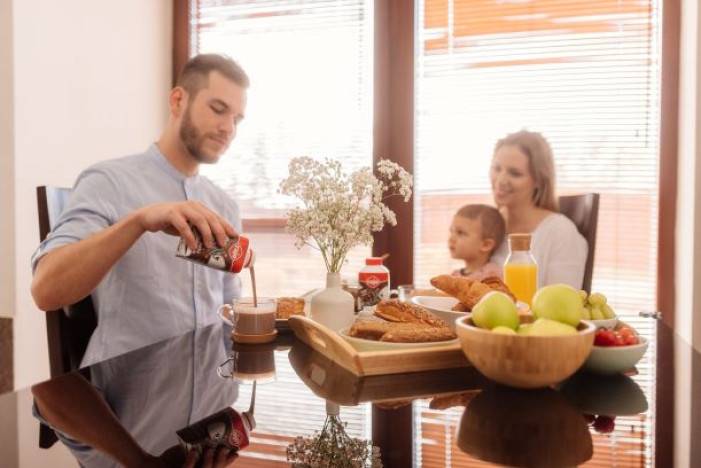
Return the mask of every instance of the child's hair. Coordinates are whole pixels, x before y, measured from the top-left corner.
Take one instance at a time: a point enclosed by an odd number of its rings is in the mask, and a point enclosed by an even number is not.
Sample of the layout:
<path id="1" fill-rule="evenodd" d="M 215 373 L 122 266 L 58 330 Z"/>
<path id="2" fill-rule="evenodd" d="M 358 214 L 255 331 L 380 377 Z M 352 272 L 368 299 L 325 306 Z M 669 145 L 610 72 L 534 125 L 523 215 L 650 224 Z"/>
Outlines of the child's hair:
<path id="1" fill-rule="evenodd" d="M 506 229 L 504 219 L 496 207 L 483 204 L 469 204 L 462 207 L 457 211 L 456 216 L 460 216 L 468 219 L 480 221 L 483 239 L 493 239 L 495 243 L 491 253 L 500 246 L 504 239 Z"/>

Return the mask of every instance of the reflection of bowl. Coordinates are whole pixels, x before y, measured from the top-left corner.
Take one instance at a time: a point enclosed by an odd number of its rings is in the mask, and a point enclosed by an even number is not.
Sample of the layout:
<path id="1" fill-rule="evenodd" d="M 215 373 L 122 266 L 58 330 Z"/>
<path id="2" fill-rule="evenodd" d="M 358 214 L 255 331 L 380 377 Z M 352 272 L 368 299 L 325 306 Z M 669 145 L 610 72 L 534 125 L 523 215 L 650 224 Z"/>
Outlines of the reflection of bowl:
<path id="1" fill-rule="evenodd" d="M 572 407 L 562 395 L 551 389 L 525 391 L 503 387 L 487 388 L 473 399 L 462 415 L 457 437 L 457 444 L 460 449 L 484 461 L 511 466 L 527 466 L 550 467 L 576 466 L 590 459 L 593 454 L 592 439 L 585 420 L 579 412 Z"/>
<path id="2" fill-rule="evenodd" d="M 434 342 L 401 343 L 388 342 L 364 339 L 348 336 L 349 327 L 339 331 L 339 334 L 358 351 L 376 351 L 399 350 L 404 350 L 418 348 L 441 346 L 457 344 L 457 338 L 451 340 Z"/>
<path id="3" fill-rule="evenodd" d="M 584 414 L 616 416 L 635 415 L 647 411 L 648 405 L 645 395 L 637 383 L 629 377 L 621 374 L 605 376 L 596 375 L 585 372 L 581 372 L 564 382 L 560 390 L 565 397 Z"/>
<path id="4" fill-rule="evenodd" d="M 590 371 L 601 374 L 614 374 L 626 371 L 632 369 L 640 360 L 643 356 L 648 346 L 648 340 L 642 336 L 638 336 L 640 343 L 635 345 L 603 347 L 605 346 L 593 346 L 591 353 L 585 363 L 585 368 Z"/>
<path id="5" fill-rule="evenodd" d="M 544 387 L 560 382 L 574 373 L 584 363 L 592 348 L 594 337 L 594 326 L 585 322 L 580 322 L 578 335 L 556 336 L 529 336 L 500 334 L 476 327 L 469 317 L 456 321 L 456 329 L 463 351 L 471 363 L 485 376 L 502 384 L 522 388 L 535 388 Z M 521 323 L 528 323 L 533 320 L 532 316 L 520 315 Z"/>

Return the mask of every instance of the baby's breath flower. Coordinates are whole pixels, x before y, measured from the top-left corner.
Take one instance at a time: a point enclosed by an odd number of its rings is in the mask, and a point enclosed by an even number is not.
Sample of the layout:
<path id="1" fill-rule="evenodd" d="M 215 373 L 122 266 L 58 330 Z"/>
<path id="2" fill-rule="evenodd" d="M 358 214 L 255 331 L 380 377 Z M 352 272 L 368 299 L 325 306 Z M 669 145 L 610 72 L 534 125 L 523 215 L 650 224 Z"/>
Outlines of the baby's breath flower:
<path id="1" fill-rule="evenodd" d="M 300 198 L 301 206 L 288 211 L 287 231 L 296 236 L 295 247 L 300 248 L 307 244 L 317 247 L 321 252 L 329 272 L 339 272 L 347 254 L 353 247 L 372 243 L 372 232 L 381 231 L 386 223 L 396 225 L 396 215 L 383 201 L 389 197 L 398 195 L 407 203 L 412 195 L 413 176 L 396 163 L 382 158 L 376 165 L 376 176 L 367 166 L 349 174 L 344 173 L 340 161 L 329 159 L 318 161 L 308 157 L 297 157 L 289 162 L 289 176 L 280 183 L 280 193 Z"/>
<path id="2" fill-rule="evenodd" d="M 339 415 L 328 415 L 321 431 L 308 438 L 298 437 L 286 449 L 287 460 L 295 467 L 314 468 L 382 468 L 380 451 L 379 447 L 373 446 L 372 441 L 349 437 L 345 431 L 346 424 L 340 421 Z"/>

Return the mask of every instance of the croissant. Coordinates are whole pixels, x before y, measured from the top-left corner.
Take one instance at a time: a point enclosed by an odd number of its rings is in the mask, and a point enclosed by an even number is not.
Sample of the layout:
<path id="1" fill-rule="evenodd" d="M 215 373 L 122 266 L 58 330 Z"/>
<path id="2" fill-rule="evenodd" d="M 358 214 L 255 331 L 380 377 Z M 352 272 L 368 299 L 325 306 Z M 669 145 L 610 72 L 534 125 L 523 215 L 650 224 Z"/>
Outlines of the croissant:
<path id="1" fill-rule="evenodd" d="M 431 279 L 431 284 L 435 287 L 458 299 L 468 310 L 471 310 L 484 295 L 493 290 L 499 290 L 509 295 L 514 300 L 515 300 L 508 288 L 499 278 L 493 277 L 488 278 L 483 281 L 479 281 L 466 278 L 448 275 L 441 275 Z"/>
<path id="2" fill-rule="evenodd" d="M 516 298 L 506 284 L 498 277 L 494 276 L 490 276 L 482 279 L 481 282 L 489 286 L 493 290 L 497 290 L 502 292 L 510 296 L 516 302 Z"/>

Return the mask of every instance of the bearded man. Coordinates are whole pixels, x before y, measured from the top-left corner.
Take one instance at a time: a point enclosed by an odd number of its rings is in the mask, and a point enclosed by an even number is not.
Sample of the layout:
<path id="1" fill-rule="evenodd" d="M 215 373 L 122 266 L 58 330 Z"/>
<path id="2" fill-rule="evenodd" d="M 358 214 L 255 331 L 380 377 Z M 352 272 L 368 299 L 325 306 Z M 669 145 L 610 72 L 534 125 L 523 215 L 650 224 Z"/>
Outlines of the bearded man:
<path id="1" fill-rule="evenodd" d="M 98 325 L 90 340 L 82 365 L 88 365 L 158 341 L 215 323 L 217 306 L 239 296 L 240 282 L 234 275 L 207 268 L 200 268 L 174 256 L 180 236 L 194 249 L 197 243 L 190 225 L 197 227 L 207 247 L 222 246 L 241 229 L 239 210 L 235 202 L 198 171 L 200 164 L 215 164 L 229 146 L 244 115 L 249 79 L 243 69 L 227 56 L 204 54 L 193 58 L 187 63 L 169 97 L 169 120 L 160 138 L 143 153 L 99 163 L 80 173 L 66 207 L 49 235 L 32 257 L 33 272 L 32 294 L 37 307 L 46 311 L 59 309 L 91 295 L 97 313 Z"/>

